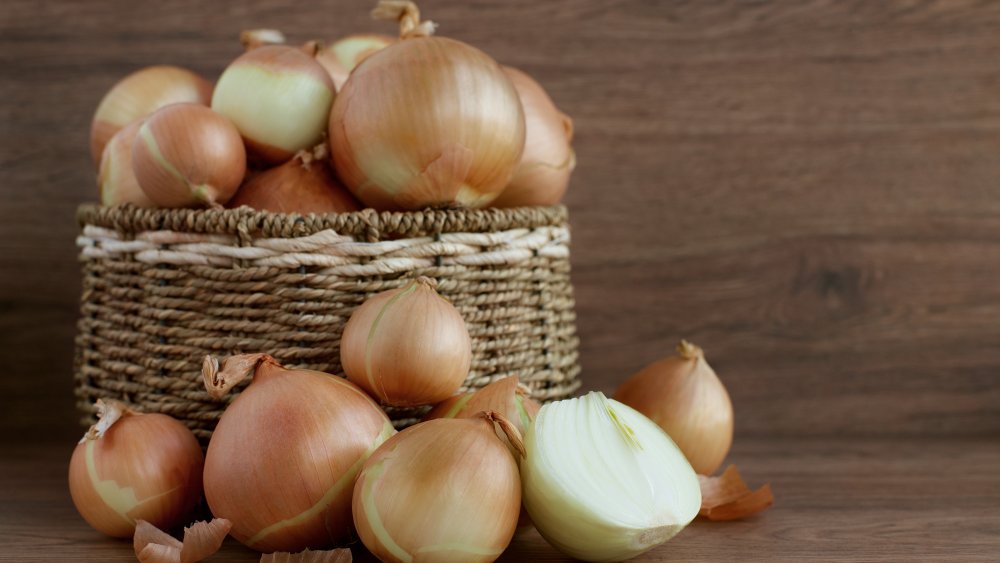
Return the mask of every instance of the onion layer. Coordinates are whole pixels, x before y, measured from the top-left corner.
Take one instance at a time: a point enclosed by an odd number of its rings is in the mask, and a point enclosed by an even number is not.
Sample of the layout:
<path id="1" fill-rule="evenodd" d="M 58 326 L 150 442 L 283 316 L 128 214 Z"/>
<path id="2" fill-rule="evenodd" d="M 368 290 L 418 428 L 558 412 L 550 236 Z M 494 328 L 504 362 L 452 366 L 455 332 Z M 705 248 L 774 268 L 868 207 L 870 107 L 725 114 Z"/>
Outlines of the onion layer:
<path id="1" fill-rule="evenodd" d="M 402 18 L 403 39 L 369 56 L 352 72 L 334 104 L 330 117 L 329 136 L 335 169 L 346 186 L 366 205 L 379 209 L 419 209 L 430 206 L 482 207 L 492 201 L 508 183 L 520 158 L 525 136 L 524 113 L 513 85 L 494 60 L 477 49 L 453 39 L 421 36 L 431 26 L 415 23 L 419 18 L 412 3 L 384 2 L 379 7 Z"/>
<path id="2" fill-rule="evenodd" d="M 311 57 L 298 48 L 281 45 L 265 45 L 248 51 L 230 64 L 220 77 L 212 98 L 212 109 L 228 117 L 237 127 L 251 153 L 266 163 L 275 164 L 283 162 L 301 150 L 310 149 L 321 141 L 335 93 L 333 83 L 324 68 Z"/>
<path id="3" fill-rule="evenodd" d="M 160 109 L 142 125 L 133 146 L 133 172 L 145 195 L 159 207 L 172 208 L 223 204 L 229 200 L 237 189 L 246 171 L 246 155 L 238 132 L 226 118 L 205 107 L 192 104 L 177 104 Z"/>
<path id="4" fill-rule="evenodd" d="M 93 119 L 90 137 L 91 155 L 95 164 L 99 164 L 105 145 L 117 131 L 135 120 L 146 116 L 167 105 L 178 103 L 194 103 L 208 106 L 212 96 L 212 85 L 203 78 L 191 71 L 174 66 L 161 65 L 144 68 L 132 73 L 114 85 L 100 102 Z"/>
<path id="5" fill-rule="evenodd" d="M 668 540 L 679 532 L 698 514 L 701 498 L 698 477 L 678 448 L 658 426 L 638 412 L 595 391 L 583 397 L 544 404 L 525 438 L 526 456 L 521 465 L 524 504 L 536 527 L 547 541 L 566 554 L 587 561 L 621 561 L 638 555 Z"/>
<path id="6" fill-rule="evenodd" d="M 566 191 L 570 176 L 575 166 L 575 154 L 570 144 L 573 133 L 573 124 L 570 118 L 558 110 L 544 89 L 528 75 L 512 67 L 503 67 L 518 92 L 525 113 L 526 136 L 523 154 L 516 170 L 509 184 L 491 205 L 495 207 L 510 207 L 540 205 L 553 205 L 559 203 Z"/>
<path id="7" fill-rule="evenodd" d="M 182 523 L 201 497 L 203 457 L 201 448 L 191 431 L 179 421 L 162 414 L 144 414 L 133 411 L 120 402 L 97 400 L 99 422 L 90 428 L 73 452 L 69 469 L 69 486 L 74 505 L 86 521 L 98 531 L 114 537 L 132 537 L 138 520 L 145 520 L 161 528 L 170 528 Z"/>
<path id="8" fill-rule="evenodd" d="M 357 387 L 341 378 L 310 370 L 287 370 L 265 354 L 230 357 L 221 368 L 207 357 L 203 373 L 209 393 L 219 398 L 244 378 L 253 374 L 253 381 L 225 410 L 209 443 L 205 465 L 205 495 L 213 514 L 232 521 L 231 535 L 249 547 L 261 551 L 300 551 L 306 548 L 323 548 L 346 540 L 352 535 L 351 497 L 354 484 L 364 462 L 375 449 L 396 432 L 388 419 L 377 405 Z"/>
<path id="9" fill-rule="evenodd" d="M 131 203 L 139 207 L 152 208 L 157 207 L 141 189 L 135 176 L 132 164 L 132 150 L 135 138 L 145 119 L 140 118 L 117 132 L 106 145 L 101 160 L 98 176 L 98 184 L 102 205 L 110 206 L 126 203 Z"/>
<path id="10" fill-rule="evenodd" d="M 365 464 L 354 491 L 352 507 L 358 533 L 365 546 L 383 562 L 487 562 L 495 560 L 509 544 L 517 523 L 521 495 L 517 464 L 495 433 L 494 420 L 523 453 L 520 435 L 502 416 L 495 413 L 484 413 L 476 419 L 441 419 L 420 423 L 401 432 L 382 445 Z"/>

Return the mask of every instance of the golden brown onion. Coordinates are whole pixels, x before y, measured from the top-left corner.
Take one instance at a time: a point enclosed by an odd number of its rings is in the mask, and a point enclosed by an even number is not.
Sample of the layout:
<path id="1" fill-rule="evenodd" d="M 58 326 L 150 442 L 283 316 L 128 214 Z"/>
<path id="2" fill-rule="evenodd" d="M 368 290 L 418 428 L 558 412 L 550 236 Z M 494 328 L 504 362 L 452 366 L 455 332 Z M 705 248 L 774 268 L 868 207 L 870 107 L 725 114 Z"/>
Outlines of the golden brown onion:
<path id="1" fill-rule="evenodd" d="M 111 206 L 124 203 L 131 203 L 142 208 L 152 208 L 157 207 L 141 189 L 135 177 L 132 164 L 132 147 L 137 134 L 145 119 L 140 118 L 118 131 L 106 145 L 101 159 L 98 176 L 98 186 L 102 204 L 106 206 Z"/>
<path id="2" fill-rule="evenodd" d="M 511 207 L 541 205 L 553 205 L 559 203 L 566 191 L 570 176 L 575 166 L 575 155 L 571 145 L 573 130 L 572 119 L 558 110 L 544 89 L 531 77 L 518 69 L 504 66 L 504 70 L 511 79 L 519 95 L 525 113 L 526 135 L 524 150 L 519 164 L 509 184 L 492 204 L 493 207 Z"/>
<path id="3" fill-rule="evenodd" d="M 352 34 L 319 48 L 315 56 L 317 61 L 325 68 L 330 75 L 337 90 L 339 92 L 351 72 L 359 63 L 372 54 L 393 43 L 395 39 L 389 36 L 380 34 Z"/>
<path id="4" fill-rule="evenodd" d="M 383 562 L 493 562 L 508 545 L 514 533 L 520 508 L 521 486 L 516 461 L 495 433 L 494 420 L 523 456 L 524 446 L 516 429 L 497 413 L 481 413 L 480 417 L 469 419 L 441 419 L 420 423 L 401 432 L 382 445 L 367 461 L 355 487 L 352 506 L 359 537 L 367 548 Z"/>
<path id="5" fill-rule="evenodd" d="M 492 201 L 508 183 L 519 160 L 524 143 L 524 115 L 514 86 L 492 58 L 467 44 L 451 39 L 425 36 L 433 27 L 420 22 L 414 5 L 408 2 L 380 2 L 381 15 L 401 18 L 402 39 L 367 57 L 349 76 L 335 102 L 330 116 L 329 135 L 335 169 L 343 182 L 364 204 L 379 209 L 419 209 L 430 206 L 482 207 Z"/>
<path id="6" fill-rule="evenodd" d="M 345 326 L 341 340 L 341 362 L 348 379 L 364 389 L 383 404 L 397 406 L 412 406 L 437 403 L 454 394 L 467 377 L 471 361 L 471 341 L 464 320 L 455 307 L 436 292 L 433 280 L 421 277 L 400 288 L 386 291 L 373 296 L 356 309 Z"/>
<path id="7" fill-rule="evenodd" d="M 238 131 L 225 117 L 203 106 L 191 104 L 176 104 L 158 110 L 140 128 L 133 146 L 132 163 L 136 179 L 147 197 L 159 207 L 174 208 L 223 204 L 229 200 L 239 187 L 246 171 L 246 155 Z"/>
<path id="8" fill-rule="evenodd" d="M 681 341 L 677 348 L 677 355 L 660 360 L 648 366 L 622 384 L 615 393 L 615 399 L 637 410 L 651 419 L 667 432 L 688 459 L 695 471 L 700 474 L 710 475 L 720 466 L 731 446 L 733 434 L 733 408 L 726 389 L 705 359 L 702 349 L 686 341 Z"/>
<path id="9" fill-rule="evenodd" d="M 83 518 L 98 531 L 114 537 L 132 537 L 138 520 L 144 520 L 162 528 L 170 528 L 184 522 L 201 497 L 203 457 L 201 448 L 191 431 L 179 421 L 162 414 L 143 414 L 129 409 L 119 401 L 97 400 L 99 422 L 91 427 L 73 452 L 69 469 L 70 492 L 75 506 Z"/>
<path id="10" fill-rule="evenodd" d="M 230 64 L 219 78 L 212 100 L 212 109 L 228 117 L 236 126 L 242 135 L 250 153 L 269 164 L 277 164 L 286 161 L 299 151 L 310 149 L 321 141 L 335 94 L 333 83 L 325 69 L 309 55 L 298 48 L 281 45 L 265 45 L 248 51 Z"/>
<path id="11" fill-rule="evenodd" d="M 92 122 L 90 137 L 91 155 L 95 164 L 99 164 L 105 146 L 114 134 L 124 126 L 167 105 L 186 102 L 208 105 L 212 96 L 212 85 L 202 77 L 191 71 L 174 66 L 159 65 L 144 68 L 132 73 L 114 85 L 100 102 Z"/>
<path id="12" fill-rule="evenodd" d="M 208 392 L 218 398 L 246 377 L 253 375 L 253 381 L 225 410 L 208 445 L 204 474 L 206 498 L 213 514 L 232 521 L 231 536 L 257 551 L 297 551 L 327 547 L 347 540 L 352 535 L 351 496 L 355 481 L 367 456 L 396 432 L 384 412 L 363 392 L 345 379 L 316 371 L 286 369 L 265 353 L 230 357 L 221 367 L 206 357 L 203 374 Z"/>
<path id="13" fill-rule="evenodd" d="M 322 144 L 310 151 L 301 151 L 288 162 L 258 174 L 244 183 L 226 206 L 235 208 L 245 205 L 255 209 L 281 213 L 340 213 L 361 210 L 359 202 L 339 183 L 329 165 L 326 145 Z"/>

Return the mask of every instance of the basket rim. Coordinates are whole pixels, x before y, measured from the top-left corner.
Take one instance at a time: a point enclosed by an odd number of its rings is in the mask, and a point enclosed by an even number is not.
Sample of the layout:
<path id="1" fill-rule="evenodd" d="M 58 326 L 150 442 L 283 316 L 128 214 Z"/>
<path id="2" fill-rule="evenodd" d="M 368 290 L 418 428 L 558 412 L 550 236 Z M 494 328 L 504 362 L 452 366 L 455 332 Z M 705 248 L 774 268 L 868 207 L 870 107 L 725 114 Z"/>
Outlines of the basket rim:
<path id="1" fill-rule="evenodd" d="M 167 230 L 193 233 L 247 235 L 288 238 L 306 236 L 327 230 L 371 241 L 381 240 L 388 237 L 418 237 L 449 233 L 480 233 L 521 228 L 533 228 L 566 224 L 569 215 L 564 205 L 507 208 L 422 210 L 418 211 L 377 211 L 370 208 L 355 212 L 320 214 L 279 213 L 256 210 L 246 206 L 235 209 L 147 209 L 128 204 L 109 207 L 94 203 L 84 203 L 77 208 L 77 220 L 80 226 L 92 225 L 124 232 L 134 232 Z"/>

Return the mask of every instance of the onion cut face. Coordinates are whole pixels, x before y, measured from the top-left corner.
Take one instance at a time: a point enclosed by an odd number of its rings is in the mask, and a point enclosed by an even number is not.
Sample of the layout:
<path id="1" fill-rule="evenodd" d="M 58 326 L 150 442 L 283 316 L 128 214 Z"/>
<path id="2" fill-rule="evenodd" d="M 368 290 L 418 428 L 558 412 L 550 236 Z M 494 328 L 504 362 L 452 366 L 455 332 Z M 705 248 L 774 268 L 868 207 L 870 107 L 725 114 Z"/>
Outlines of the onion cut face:
<path id="1" fill-rule="evenodd" d="M 638 555 L 668 540 L 682 530 L 698 513 L 701 503 L 699 482 L 693 469 L 673 442 L 657 425 L 638 412 L 596 391 L 583 397 L 554 402 L 542 406 L 526 437 L 526 456 L 521 465 L 524 504 L 540 534 L 554 546 L 568 555 L 587 561 L 621 561 Z"/>

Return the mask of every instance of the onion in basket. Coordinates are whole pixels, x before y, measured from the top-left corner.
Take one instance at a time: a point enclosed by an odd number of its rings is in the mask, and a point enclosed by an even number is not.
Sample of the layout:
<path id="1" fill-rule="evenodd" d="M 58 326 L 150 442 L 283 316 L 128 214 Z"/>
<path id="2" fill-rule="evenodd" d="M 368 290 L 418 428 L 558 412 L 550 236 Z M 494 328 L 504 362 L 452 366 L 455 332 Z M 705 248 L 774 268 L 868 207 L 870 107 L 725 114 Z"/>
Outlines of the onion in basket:
<path id="1" fill-rule="evenodd" d="M 400 20 L 401 39 L 369 56 L 351 74 L 334 103 L 329 122 L 330 145 L 336 172 L 347 187 L 365 204 L 378 209 L 419 209 L 430 206 L 482 207 L 494 199 L 509 182 L 523 150 L 525 132 L 524 115 L 515 89 L 494 59 L 467 44 L 452 39 L 429 36 L 434 25 L 419 20 L 419 14 L 413 2 L 382 1 L 374 14 Z"/>
<path id="2" fill-rule="evenodd" d="M 111 139 L 105 147 L 101 160 L 98 175 L 98 185 L 102 204 L 108 206 L 126 203 L 131 203 L 139 207 L 152 208 L 157 207 L 141 189 L 135 176 L 132 164 L 132 149 L 137 133 L 145 120 L 140 118 L 118 131 Z"/>

